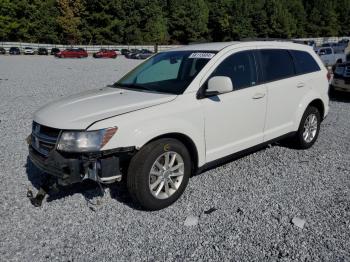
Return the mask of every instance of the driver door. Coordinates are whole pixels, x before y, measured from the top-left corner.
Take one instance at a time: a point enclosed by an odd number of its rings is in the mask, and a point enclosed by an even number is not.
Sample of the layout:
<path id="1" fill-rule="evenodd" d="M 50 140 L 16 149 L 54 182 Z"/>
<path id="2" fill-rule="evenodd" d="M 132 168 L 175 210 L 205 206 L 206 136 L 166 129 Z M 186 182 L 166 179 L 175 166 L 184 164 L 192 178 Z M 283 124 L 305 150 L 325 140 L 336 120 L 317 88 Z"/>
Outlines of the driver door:
<path id="1" fill-rule="evenodd" d="M 257 85 L 258 81 L 257 64 L 252 51 L 241 51 L 230 55 L 221 62 L 207 80 L 214 76 L 225 76 L 230 77 L 235 91 L 207 98 L 201 99 L 200 102 L 204 112 L 205 124 L 206 156 L 206 161 L 210 162 L 224 157 L 256 145 L 263 142 L 267 100 L 267 93 L 265 85 Z"/>

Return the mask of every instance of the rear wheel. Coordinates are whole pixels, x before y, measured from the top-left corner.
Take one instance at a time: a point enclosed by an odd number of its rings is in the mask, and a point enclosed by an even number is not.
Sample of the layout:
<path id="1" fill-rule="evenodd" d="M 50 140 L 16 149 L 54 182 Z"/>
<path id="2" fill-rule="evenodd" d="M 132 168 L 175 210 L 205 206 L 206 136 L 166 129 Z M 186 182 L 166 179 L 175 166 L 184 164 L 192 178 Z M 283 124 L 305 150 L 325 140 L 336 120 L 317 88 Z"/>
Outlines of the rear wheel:
<path id="1" fill-rule="evenodd" d="M 301 149 L 307 149 L 313 146 L 313 145 L 316 141 L 318 137 L 320 129 L 321 117 L 319 110 L 315 107 L 311 106 L 309 106 L 306 110 L 303 116 L 298 130 L 295 136 L 295 142 L 297 147 Z"/>
<path id="2" fill-rule="evenodd" d="M 134 156 L 130 163 L 127 178 L 127 183 L 128 189 L 133 199 L 141 205 L 144 209 L 151 210 L 158 210 L 167 207 L 176 201 L 182 194 L 187 186 L 191 171 L 191 158 L 187 149 L 181 142 L 175 139 L 166 138 L 154 141 L 146 145 Z"/>

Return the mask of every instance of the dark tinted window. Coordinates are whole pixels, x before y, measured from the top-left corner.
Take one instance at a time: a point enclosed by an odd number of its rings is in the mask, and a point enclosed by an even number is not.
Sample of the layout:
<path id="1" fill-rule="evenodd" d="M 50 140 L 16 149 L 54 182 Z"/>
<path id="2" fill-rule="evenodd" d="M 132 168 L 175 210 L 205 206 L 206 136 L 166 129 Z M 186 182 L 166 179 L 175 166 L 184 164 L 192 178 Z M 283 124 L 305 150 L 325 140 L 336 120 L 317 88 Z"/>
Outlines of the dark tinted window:
<path id="1" fill-rule="evenodd" d="M 299 74 L 305 74 L 318 71 L 320 70 L 320 67 L 319 66 L 312 56 L 308 53 L 303 51 L 299 51 L 291 50 L 295 63 L 296 69 L 296 73 Z"/>
<path id="2" fill-rule="evenodd" d="M 294 64 L 292 58 L 290 54 L 287 50 L 277 49 L 273 49 L 269 50 L 260 50 L 261 58 L 261 64 L 265 82 L 278 80 L 290 77 L 295 75 L 295 71 Z"/>
<path id="3" fill-rule="evenodd" d="M 257 80 L 256 68 L 254 58 L 250 51 L 243 52 L 237 53 L 225 59 L 217 68 L 211 76 L 226 76 L 231 78 L 235 90 L 236 89 L 240 89 L 252 86 L 256 84 Z"/>

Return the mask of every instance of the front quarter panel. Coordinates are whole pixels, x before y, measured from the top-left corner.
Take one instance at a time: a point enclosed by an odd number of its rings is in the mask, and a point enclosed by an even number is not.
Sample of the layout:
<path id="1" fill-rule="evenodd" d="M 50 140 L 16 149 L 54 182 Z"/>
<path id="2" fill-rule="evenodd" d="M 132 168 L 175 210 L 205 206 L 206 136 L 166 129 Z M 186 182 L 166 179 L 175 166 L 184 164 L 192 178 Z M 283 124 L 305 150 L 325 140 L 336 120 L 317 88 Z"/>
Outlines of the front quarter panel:
<path id="1" fill-rule="evenodd" d="M 144 109 L 124 114 L 100 121 L 90 126 L 88 130 L 95 130 L 112 127 L 118 127 L 118 131 L 108 143 L 104 146 L 103 150 L 107 150 L 122 147 L 127 147 L 134 146 L 139 149 L 153 139 L 163 135 L 176 133 L 184 135 L 191 139 L 196 147 L 198 154 L 198 166 L 205 164 L 204 120 L 203 114 L 200 105 L 196 99 L 194 94 L 185 94 L 179 96 L 173 101 Z"/>

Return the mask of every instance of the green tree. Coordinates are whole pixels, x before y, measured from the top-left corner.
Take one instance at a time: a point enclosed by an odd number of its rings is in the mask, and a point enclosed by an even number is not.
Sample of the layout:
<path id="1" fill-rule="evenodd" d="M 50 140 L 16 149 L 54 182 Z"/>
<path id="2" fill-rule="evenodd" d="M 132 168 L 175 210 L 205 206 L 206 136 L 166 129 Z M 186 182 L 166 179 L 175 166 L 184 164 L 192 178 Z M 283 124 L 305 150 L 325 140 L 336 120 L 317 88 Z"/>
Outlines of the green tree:
<path id="1" fill-rule="evenodd" d="M 284 6 L 286 6 L 288 10 L 291 15 L 291 19 L 293 20 L 291 23 L 291 34 L 293 38 L 297 37 L 301 37 L 305 36 L 307 20 L 307 16 L 302 0 L 284 0 Z"/>
<path id="2" fill-rule="evenodd" d="M 268 37 L 285 38 L 350 35 L 350 0 L 191 0 L 47 0 L 0 0 L 0 39 L 4 41 L 24 41 L 54 43 L 64 43 L 111 44 L 119 43 L 132 44 L 157 43 L 161 44 L 172 43 L 184 43 L 206 41 L 223 41 L 234 40 L 249 37 Z"/>
<path id="3" fill-rule="evenodd" d="M 249 0 L 236 0 L 231 2 L 229 7 L 230 13 L 230 38 L 233 40 L 238 40 L 242 38 L 255 37 L 255 31 L 252 25 L 252 2 Z"/>
<path id="4" fill-rule="evenodd" d="M 17 35 L 19 28 L 20 24 L 16 21 L 15 16 L 16 18 L 16 13 L 15 6 L 13 2 L 9 0 L 0 0 L 0 39 L 3 40 L 13 40 L 13 41 L 17 40 Z"/>
<path id="5" fill-rule="evenodd" d="M 252 26 L 255 32 L 256 37 L 265 38 L 269 36 L 270 31 L 268 23 L 268 18 L 266 10 L 264 9 L 265 5 L 265 1 L 256 1 L 252 6 Z"/>
<path id="6" fill-rule="evenodd" d="M 342 36 L 350 36 L 350 0 L 344 0 L 340 1 L 337 1 L 336 4 L 335 10 L 338 15 L 338 23 L 340 28 L 339 29 L 339 35 Z"/>
<path id="7" fill-rule="evenodd" d="M 282 3 L 282 1 L 276 0 L 266 0 L 264 9 L 266 10 L 268 19 L 269 32 L 269 36 L 275 38 L 291 38 L 296 27 L 295 22 L 292 16 Z"/>
<path id="8" fill-rule="evenodd" d="M 122 0 L 85 0 L 85 9 L 82 18 L 81 31 L 83 42 L 90 44 L 104 44 L 119 43 L 123 42 L 123 30 L 125 23 L 121 18 L 122 4 Z"/>
<path id="9" fill-rule="evenodd" d="M 231 20 L 229 12 L 229 8 L 231 1 L 232 0 L 218 0 L 216 1 L 208 1 L 209 13 L 208 27 L 210 40 L 217 41 L 226 41 L 231 39 L 230 32 L 230 20 Z"/>
<path id="10" fill-rule="evenodd" d="M 141 25 L 142 38 L 144 43 L 166 43 L 168 37 L 167 26 L 167 21 L 160 1 L 148 1 L 149 3 L 144 6 L 140 11 L 140 15 L 144 18 L 141 21 Z"/>
<path id="11" fill-rule="evenodd" d="M 186 43 L 202 41 L 206 39 L 208 34 L 208 26 L 209 10 L 207 5 L 204 0 L 173 0 L 168 2 L 168 6 L 169 14 L 168 12 L 169 26 L 170 40 L 174 43 L 178 42 L 182 43 Z"/>
<path id="12" fill-rule="evenodd" d="M 80 42 L 81 38 L 80 26 L 81 24 L 81 16 L 84 10 L 84 4 L 82 0 L 57 0 L 58 8 L 60 12 L 60 16 L 57 17 L 57 22 L 61 29 L 62 29 L 63 37 L 64 42 L 71 44 L 75 44 Z"/>

